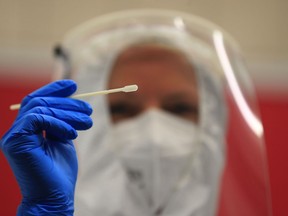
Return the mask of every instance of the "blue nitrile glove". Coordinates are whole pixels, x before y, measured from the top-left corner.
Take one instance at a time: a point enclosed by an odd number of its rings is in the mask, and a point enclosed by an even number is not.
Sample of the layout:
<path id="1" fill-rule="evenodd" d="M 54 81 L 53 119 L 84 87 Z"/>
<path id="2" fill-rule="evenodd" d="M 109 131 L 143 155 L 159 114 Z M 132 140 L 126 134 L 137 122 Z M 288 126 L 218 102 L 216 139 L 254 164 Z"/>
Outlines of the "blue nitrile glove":
<path id="1" fill-rule="evenodd" d="M 10 129 L 3 137 L 0 142 L 0 145 L 14 173 L 20 187 L 23 198 L 21 204 L 18 209 L 18 215 L 73 215 L 74 207 L 74 192 L 77 175 L 78 164 L 75 149 L 72 140 L 78 136 L 76 130 L 86 130 L 92 126 L 92 121 L 90 117 L 92 110 L 91 106 L 87 103 L 83 101 L 70 98 L 67 97 L 74 93 L 77 87 L 74 81 L 70 80 L 61 80 L 47 85 L 30 94 L 23 99 L 19 113 L 15 121 Z"/>

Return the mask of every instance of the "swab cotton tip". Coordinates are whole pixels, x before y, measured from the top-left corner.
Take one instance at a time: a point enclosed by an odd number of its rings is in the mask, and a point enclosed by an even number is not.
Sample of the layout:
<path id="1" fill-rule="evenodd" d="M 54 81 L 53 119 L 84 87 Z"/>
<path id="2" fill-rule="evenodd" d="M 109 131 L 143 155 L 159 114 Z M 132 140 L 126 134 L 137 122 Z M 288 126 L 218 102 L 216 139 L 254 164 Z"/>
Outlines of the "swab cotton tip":
<path id="1" fill-rule="evenodd" d="M 131 85 L 123 87 L 123 92 L 133 92 L 138 90 L 138 86 L 136 85 Z"/>
<path id="2" fill-rule="evenodd" d="M 14 105 L 10 105 L 9 109 L 10 107 L 10 110 L 16 110 L 20 108 L 20 104 L 12 104 Z"/>
<path id="3" fill-rule="evenodd" d="M 135 85 L 128 85 L 121 88 L 112 89 L 100 91 L 94 92 L 85 93 L 81 94 L 73 95 L 70 97 L 75 98 L 81 98 L 91 96 L 107 94 L 119 92 L 133 92 L 138 90 L 138 86 L 134 84 Z M 16 110 L 20 108 L 20 104 L 14 104 L 10 106 L 10 110 Z"/>

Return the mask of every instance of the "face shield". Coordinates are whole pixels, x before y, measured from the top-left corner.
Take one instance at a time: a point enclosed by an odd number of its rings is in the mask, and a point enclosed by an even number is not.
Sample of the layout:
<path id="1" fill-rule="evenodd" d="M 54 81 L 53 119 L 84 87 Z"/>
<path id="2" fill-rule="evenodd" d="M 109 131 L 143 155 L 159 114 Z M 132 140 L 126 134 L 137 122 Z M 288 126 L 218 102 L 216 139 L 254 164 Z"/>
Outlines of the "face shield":
<path id="1" fill-rule="evenodd" d="M 263 135 L 263 130 L 252 85 L 243 62 L 239 48 L 232 38 L 220 28 L 209 22 L 197 17 L 173 11 L 153 10 L 139 10 L 111 14 L 87 22 L 68 33 L 57 53 L 62 62 L 61 73 L 76 80 L 79 93 L 94 91 L 134 84 L 140 86 L 136 93 L 119 94 L 86 98 L 94 108 L 93 116 L 94 125 L 91 129 L 80 134 L 77 140 L 77 148 L 79 159 L 79 175 L 76 193 L 76 212 L 83 215 L 163 215 L 270 215 L 270 204 L 268 173 Z"/>

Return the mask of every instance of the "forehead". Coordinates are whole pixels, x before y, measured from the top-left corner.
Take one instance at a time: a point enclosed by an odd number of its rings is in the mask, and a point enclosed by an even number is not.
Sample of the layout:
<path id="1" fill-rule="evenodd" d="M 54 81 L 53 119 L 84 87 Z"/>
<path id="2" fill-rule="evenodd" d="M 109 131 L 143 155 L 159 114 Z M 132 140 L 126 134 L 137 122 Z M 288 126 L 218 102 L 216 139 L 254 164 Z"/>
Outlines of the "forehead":
<path id="1" fill-rule="evenodd" d="M 158 78 L 158 81 L 162 82 L 167 80 L 174 81 L 173 83 L 181 82 L 185 83 L 185 81 L 191 83 L 195 84 L 195 74 L 194 69 L 191 63 L 184 54 L 177 50 L 163 45 L 148 44 L 142 45 L 133 46 L 123 51 L 117 58 L 112 68 L 110 79 L 110 85 L 116 82 L 123 82 L 120 84 L 125 84 L 125 81 L 136 79 L 143 81 L 152 81 Z"/>

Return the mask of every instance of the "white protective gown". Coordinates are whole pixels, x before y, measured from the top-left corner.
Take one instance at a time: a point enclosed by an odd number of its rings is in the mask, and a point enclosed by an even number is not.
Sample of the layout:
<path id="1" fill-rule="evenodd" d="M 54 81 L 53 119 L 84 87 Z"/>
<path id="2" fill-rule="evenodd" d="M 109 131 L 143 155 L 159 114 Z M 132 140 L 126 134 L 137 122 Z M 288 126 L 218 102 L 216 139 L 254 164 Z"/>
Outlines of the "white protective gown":
<path id="1" fill-rule="evenodd" d="M 251 157 L 260 162 L 257 168 L 261 167 L 256 179 L 263 190 L 259 190 L 255 196 L 254 202 L 246 202 L 247 195 L 245 191 L 249 185 L 240 192 L 242 179 L 233 178 L 233 172 L 227 172 L 227 158 L 231 158 L 227 152 L 227 135 L 230 131 L 229 124 L 231 100 L 233 105 L 239 106 L 238 99 L 246 100 L 245 96 L 241 99 L 241 88 L 236 95 L 231 86 L 237 86 L 238 78 L 237 71 L 242 69 L 245 76 L 245 71 L 235 59 L 238 53 L 238 48 L 233 39 L 218 27 L 202 19 L 185 14 L 172 11 L 152 11 L 141 10 L 105 16 L 85 23 L 68 34 L 62 45 L 69 55 L 70 66 L 72 70 L 72 76 L 78 84 L 78 92 L 81 93 L 106 89 L 111 69 L 119 52 L 132 44 L 148 39 L 160 41 L 184 52 L 196 69 L 200 102 L 200 119 L 194 133 L 191 129 L 191 136 L 195 135 L 194 141 L 196 145 L 191 144 L 191 148 L 187 150 L 190 159 L 187 168 L 182 176 L 168 187 L 174 187 L 173 192 L 167 193 L 165 197 L 160 198 L 161 208 L 149 205 L 145 199 L 143 193 L 129 176 L 129 170 L 123 161 L 113 136 L 130 136 L 128 131 L 121 133 L 112 125 L 109 115 L 105 96 L 93 97 L 86 99 L 94 108 L 93 116 L 94 124 L 90 130 L 80 133 L 76 143 L 79 158 L 79 176 L 76 189 L 76 198 L 75 215 L 128 216 L 151 216 L 155 215 L 172 216 L 248 215 L 269 215 L 269 197 L 267 187 L 265 156 L 262 150 L 256 148 L 257 159 L 251 152 Z M 157 125 L 156 119 L 166 121 L 170 124 L 174 124 L 174 120 L 157 110 L 136 118 L 144 124 L 143 129 L 149 127 L 144 123 L 149 119 Z M 261 122 L 255 120 L 254 129 L 245 123 L 241 123 L 238 127 L 245 127 L 245 130 L 239 129 L 240 136 L 246 136 L 245 131 L 249 134 L 261 133 Z M 149 185 L 155 184 L 156 189 L 168 183 L 173 174 L 167 173 L 167 180 L 161 178 L 161 183 L 156 184 L 152 175 Z M 235 109 L 235 116 L 245 120 L 240 109 Z M 137 168 L 145 170 L 145 164 L 141 163 Z M 228 182 L 228 189 L 223 188 L 223 181 Z M 257 145 L 263 141 L 261 137 L 256 139 Z M 235 84 L 230 84 L 232 79 L 234 74 Z M 229 195 L 229 191 L 234 191 L 236 195 Z M 156 163 L 161 164 L 160 160 L 154 158 Z M 178 163 L 171 163 L 171 166 L 177 166 Z M 180 163 L 179 170 L 185 165 Z M 231 54 L 231 59 L 224 56 Z M 131 166 L 138 166 L 137 161 Z M 229 203 L 230 196 L 234 202 Z M 228 75 L 229 69 L 232 74 Z"/>

